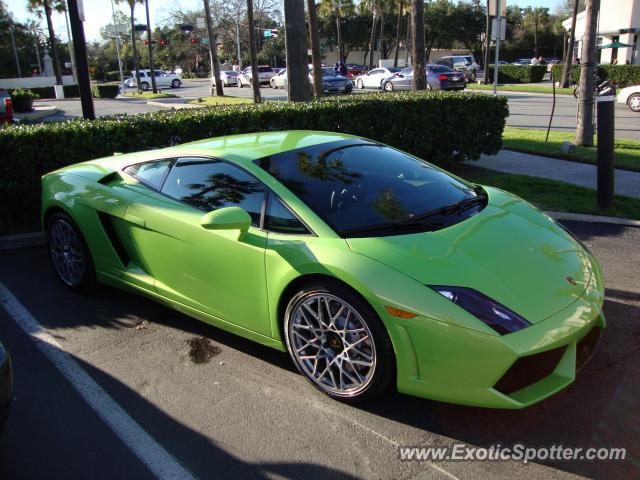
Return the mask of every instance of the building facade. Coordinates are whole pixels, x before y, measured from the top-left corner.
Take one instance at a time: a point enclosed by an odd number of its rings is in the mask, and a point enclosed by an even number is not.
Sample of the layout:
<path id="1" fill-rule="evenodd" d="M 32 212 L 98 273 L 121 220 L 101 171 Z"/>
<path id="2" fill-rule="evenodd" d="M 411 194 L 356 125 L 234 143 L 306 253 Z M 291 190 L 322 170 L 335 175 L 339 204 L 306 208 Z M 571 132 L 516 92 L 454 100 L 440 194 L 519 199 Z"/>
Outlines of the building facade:
<path id="1" fill-rule="evenodd" d="M 605 46 L 617 42 L 630 46 L 615 48 L 597 48 L 597 62 L 604 64 L 640 64 L 640 48 L 638 43 L 640 35 L 640 0 L 600 0 L 600 13 L 598 21 L 597 47 Z M 577 15 L 575 38 L 574 58 L 581 58 L 582 54 L 583 38 L 586 22 L 586 12 L 584 11 Z M 571 17 L 563 22 L 563 26 L 568 33 L 571 26 Z"/>

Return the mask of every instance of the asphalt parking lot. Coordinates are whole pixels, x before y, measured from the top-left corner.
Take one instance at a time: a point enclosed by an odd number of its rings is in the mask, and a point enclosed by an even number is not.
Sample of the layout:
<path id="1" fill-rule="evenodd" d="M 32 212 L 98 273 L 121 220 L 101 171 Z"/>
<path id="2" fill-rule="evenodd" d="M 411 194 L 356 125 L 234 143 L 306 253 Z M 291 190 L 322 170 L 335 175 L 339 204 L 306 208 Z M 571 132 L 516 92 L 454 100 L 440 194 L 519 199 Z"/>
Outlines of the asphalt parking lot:
<path id="1" fill-rule="evenodd" d="M 624 479 L 640 478 L 640 228 L 570 222 L 565 223 L 592 249 L 603 267 L 607 289 L 605 312 L 609 324 L 598 352 L 569 388 L 544 402 L 522 411 L 490 410 L 457 406 L 390 393 L 356 408 L 335 402 L 316 391 L 294 369 L 286 355 L 229 334 L 137 296 L 105 287 L 86 295 L 70 293 L 57 282 L 43 247 L 0 252 L 0 280 L 5 300 L 0 312 L 0 337 L 13 355 L 16 384 L 14 408 L 0 440 L 0 479 L 68 478 L 154 478 L 152 470 L 139 458 L 168 460 L 173 467 L 197 478 L 572 478 L 577 476 Z M 547 447 L 556 444 L 573 447 L 626 447 L 626 461 L 500 462 L 405 462 L 398 459 L 398 446 L 448 445 L 457 442 L 480 447 L 495 444 Z M 110 399 L 107 410 L 99 412 L 84 400 L 33 341 L 46 336 L 52 355 L 68 354 L 86 383 L 100 386 L 95 398 Z M 103 418 L 117 413 L 121 408 L 127 419 L 118 432 L 138 434 L 138 452 L 125 444 Z M 28 337 L 16 321 L 16 305 L 24 307 L 42 328 Z M 7 311 L 7 292 L 15 299 L 11 316 Z"/>

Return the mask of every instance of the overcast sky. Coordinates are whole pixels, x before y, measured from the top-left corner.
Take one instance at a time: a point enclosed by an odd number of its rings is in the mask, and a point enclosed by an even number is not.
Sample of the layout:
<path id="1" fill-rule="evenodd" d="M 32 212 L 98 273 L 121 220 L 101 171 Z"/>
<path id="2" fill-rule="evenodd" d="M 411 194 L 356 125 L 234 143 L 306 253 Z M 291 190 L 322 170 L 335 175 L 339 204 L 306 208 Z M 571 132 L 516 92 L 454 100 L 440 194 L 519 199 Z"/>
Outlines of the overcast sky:
<path id="1" fill-rule="evenodd" d="M 100 38 L 100 28 L 111 21 L 111 0 L 84 0 L 84 7 L 86 19 L 84 26 L 87 40 L 92 41 Z M 168 17 L 168 12 L 175 9 L 184 10 L 202 9 L 202 0 L 150 0 L 149 6 L 152 29 L 156 23 L 160 23 Z M 3 0 L 16 19 L 21 22 L 31 19 L 35 16 L 28 12 L 26 6 L 27 0 Z M 560 0 L 519 0 L 515 2 L 507 0 L 508 4 L 517 4 L 523 7 L 530 6 L 539 6 L 548 7 L 552 12 Z M 54 13 L 53 18 L 54 28 L 58 36 L 66 40 L 66 27 L 64 15 Z M 136 5 L 136 17 L 139 22 L 143 22 L 145 17 L 144 5 Z M 115 6 L 116 10 L 130 11 L 126 2 Z M 46 30 L 46 22 L 42 19 L 41 25 Z"/>

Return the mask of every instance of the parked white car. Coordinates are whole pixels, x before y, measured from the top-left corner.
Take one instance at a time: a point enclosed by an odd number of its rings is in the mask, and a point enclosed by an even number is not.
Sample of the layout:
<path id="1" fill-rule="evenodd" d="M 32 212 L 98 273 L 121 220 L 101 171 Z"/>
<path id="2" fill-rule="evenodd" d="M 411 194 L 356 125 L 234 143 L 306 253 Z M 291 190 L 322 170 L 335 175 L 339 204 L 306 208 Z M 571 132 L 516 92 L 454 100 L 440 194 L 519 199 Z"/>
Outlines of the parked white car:
<path id="1" fill-rule="evenodd" d="M 274 76 L 274 72 L 272 68 L 267 66 L 258 66 L 258 76 L 260 84 L 270 84 L 270 79 Z M 249 66 L 243 70 L 240 74 L 238 78 L 238 87 L 250 86 L 252 81 L 253 76 L 252 71 L 252 67 Z"/>
<path id="2" fill-rule="evenodd" d="M 224 70 L 220 71 L 220 75 L 221 81 L 224 86 L 238 86 L 238 79 L 239 73 L 232 70 Z M 215 86 L 215 78 L 211 79 L 212 86 Z"/>
<path id="3" fill-rule="evenodd" d="M 162 87 L 179 88 L 182 83 L 182 77 L 179 75 L 171 72 L 167 72 L 160 70 L 155 70 L 156 87 Z M 144 91 L 149 90 L 152 86 L 150 74 L 150 70 L 144 69 L 140 71 L 140 88 Z M 130 85 L 126 85 L 132 87 L 136 86 L 136 76 L 135 71 L 132 71 Z"/>
<path id="4" fill-rule="evenodd" d="M 640 85 L 636 85 L 621 89 L 618 93 L 617 98 L 617 102 L 627 105 L 632 111 L 636 112 L 640 112 Z"/>
<path id="5" fill-rule="evenodd" d="M 382 88 L 383 81 L 388 78 L 401 71 L 401 68 L 388 67 L 390 68 L 376 68 L 357 77 L 355 81 L 357 88 L 361 89 L 366 88 Z"/>

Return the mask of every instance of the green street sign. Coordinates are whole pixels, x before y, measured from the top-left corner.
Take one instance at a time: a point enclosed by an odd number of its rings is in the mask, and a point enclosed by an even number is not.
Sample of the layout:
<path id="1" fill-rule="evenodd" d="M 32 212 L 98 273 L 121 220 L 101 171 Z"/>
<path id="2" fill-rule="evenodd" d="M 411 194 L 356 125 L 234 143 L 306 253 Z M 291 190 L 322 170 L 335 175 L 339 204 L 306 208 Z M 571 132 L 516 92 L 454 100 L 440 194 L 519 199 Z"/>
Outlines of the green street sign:
<path id="1" fill-rule="evenodd" d="M 272 35 L 272 31 L 270 30 L 264 30 L 263 32 L 263 36 L 266 38 L 271 37 Z"/>
<path id="2" fill-rule="evenodd" d="M 210 44 L 210 39 L 208 38 L 202 38 L 201 41 L 202 44 Z"/>

